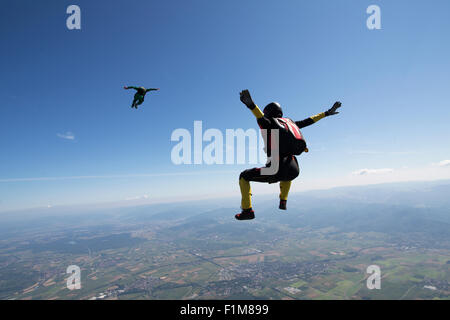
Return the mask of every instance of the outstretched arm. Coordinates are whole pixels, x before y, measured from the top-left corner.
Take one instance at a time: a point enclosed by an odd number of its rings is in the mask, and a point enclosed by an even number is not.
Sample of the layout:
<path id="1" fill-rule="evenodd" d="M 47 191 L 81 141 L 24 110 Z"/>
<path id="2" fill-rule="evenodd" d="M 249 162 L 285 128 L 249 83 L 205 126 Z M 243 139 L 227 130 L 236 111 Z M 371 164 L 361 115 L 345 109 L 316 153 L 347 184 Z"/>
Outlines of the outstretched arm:
<path id="1" fill-rule="evenodd" d="M 341 107 L 341 102 L 335 102 L 335 103 L 332 108 L 331 108 L 325 112 L 323 112 L 308 118 L 301 121 L 297 121 L 295 122 L 296 124 L 299 128 L 303 128 L 313 124 L 317 122 L 325 117 L 333 115 L 340 114 L 336 110 Z"/>
<path id="2" fill-rule="evenodd" d="M 133 86 L 124 86 L 124 89 L 128 90 L 129 89 L 133 89 L 138 90 L 138 88 Z"/>
<path id="3" fill-rule="evenodd" d="M 260 127 L 264 129 L 268 129 L 270 125 L 270 120 L 265 117 L 264 114 L 256 104 L 254 103 L 248 90 L 243 90 L 240 94 L 240 98 L 241 102 L 245 104 L 252 112 L 257 119 L 257 121 Z"/>
<path id="4" fill-rule="evenodd" d="M 160 89 L 158 88 L 150 88 L 145 90 L 147 91 L 145 92 L 153 91 L 157 91 Z"/>

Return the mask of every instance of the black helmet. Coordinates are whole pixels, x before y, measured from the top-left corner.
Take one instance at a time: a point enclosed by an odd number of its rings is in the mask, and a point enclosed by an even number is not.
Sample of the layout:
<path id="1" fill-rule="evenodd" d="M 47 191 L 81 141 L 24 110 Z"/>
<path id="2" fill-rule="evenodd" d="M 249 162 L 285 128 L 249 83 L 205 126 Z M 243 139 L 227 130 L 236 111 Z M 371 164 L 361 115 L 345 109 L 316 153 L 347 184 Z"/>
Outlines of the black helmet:
<path id="1" fill-rule="evenodd" d="M 263 112 L 266 117 L 273 118 L 279 118 L 283 116 L 283 112 L 281 107 L 279 103 L 275 102 L 272 102 L 266 106 L 263 111 Z"/>

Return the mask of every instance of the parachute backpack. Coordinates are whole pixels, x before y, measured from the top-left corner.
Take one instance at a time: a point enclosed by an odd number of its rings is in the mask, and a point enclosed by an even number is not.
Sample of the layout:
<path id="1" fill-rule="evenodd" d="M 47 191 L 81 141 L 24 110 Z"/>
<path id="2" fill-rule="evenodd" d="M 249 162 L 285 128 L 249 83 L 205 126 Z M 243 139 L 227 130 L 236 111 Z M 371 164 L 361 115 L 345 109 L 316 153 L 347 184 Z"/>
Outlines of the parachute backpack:
<path id="1" fill-rule="evenodd" d="M 305 140 L 300 130 L 294 121 L 288 118 L 273 118 L 280 130 L 280 152 L 286 154 L 299 155 L 304 152 L 308 152 Z"/>

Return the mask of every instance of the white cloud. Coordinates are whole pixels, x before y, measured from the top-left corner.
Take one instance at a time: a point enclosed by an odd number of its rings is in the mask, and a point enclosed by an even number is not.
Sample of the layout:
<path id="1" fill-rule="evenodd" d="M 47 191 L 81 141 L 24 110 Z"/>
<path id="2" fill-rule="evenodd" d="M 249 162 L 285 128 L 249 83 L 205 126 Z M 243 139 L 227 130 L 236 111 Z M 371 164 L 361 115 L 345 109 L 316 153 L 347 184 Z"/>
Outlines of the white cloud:
<path id="1" fill-rule="evenodd" d="M 70 140 L 75 140 L 75 137 L 73 133 L 71 132 L 67 132 L 64 134 L 57 133 L 57 136 L 63 139 Z"/>
<path id="2" fill-rule="evenodd" d="M 382 169 L 362 169 L 352 172 L 353 175 L 361 175 L 378 174 L 383 174 L 390 173 L 394 171 L 394 169 L 388 168 L 384 168 Z"/>
<path id="3" fill-rule="evenodd" d="M 441 161 L 435 165 L 442 167 L 450 166 L 450 160 L 444 160 L 442 161 Z"/>
<path id="4" fill-rule="evenodd" d="M 150 197 L 147 195 L 142 195 L 144 196 L 140 196 L 130 197 L 125 199 L 126 201 L 141 200 L 147 199 Z"/>
<path id="5" fill-rule="evenodd" d="M 427 181 L 450 180 L 450 165 L 442 166 L 438 166 L 436 162 L 434 165 L 430 165 L 418 167 L 398 168 L 383 170 L 379 169 L 375 171 L 380 174 L 369 174 L 374 171 L 367 169 L 359 170 L 345 176 L 340 176 L 320 179 L 318 178 L 305 179 L 300 181 L 296 181 L 291 189 L 293 192 L 322 189 L 327 189 L 335 187 L 367 185 L 389 183 L 420 181 Z M 271 192 L 275 191 L 271 188 Z M 387 174 L 382 174 L 384 172 Z"/>

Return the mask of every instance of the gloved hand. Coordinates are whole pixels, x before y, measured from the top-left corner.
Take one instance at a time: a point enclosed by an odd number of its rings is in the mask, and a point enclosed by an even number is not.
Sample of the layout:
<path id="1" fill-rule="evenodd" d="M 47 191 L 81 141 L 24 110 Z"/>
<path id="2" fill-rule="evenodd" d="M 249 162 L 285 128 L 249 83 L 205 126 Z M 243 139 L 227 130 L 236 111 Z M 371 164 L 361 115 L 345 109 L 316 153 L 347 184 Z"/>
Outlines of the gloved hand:
<path id="1" fill-rule="evenodd" d="M 128 89 L 128 87 L 126 86 L 124 86 L 124 89 Z"/>
<path id="2" fill-rule="evenodd" d="M 332 108 L 331 108 L 325 112 L 326 116 L 335 115 L 340 113 L 336 111 L 336 110 L 342 106 L 341 102 L 337 101 L 339 102 L 335 102 Z"/>
<path id="3" fill-rule="evenodd" d="M 244 91 L 240 92 L 240 98 L 241 102 L 245 104 L 248 108 L 252 110 L 253 109 L 256 107 L 255 103 L 254 103 L 248 90 L 242 90 Z"/>

